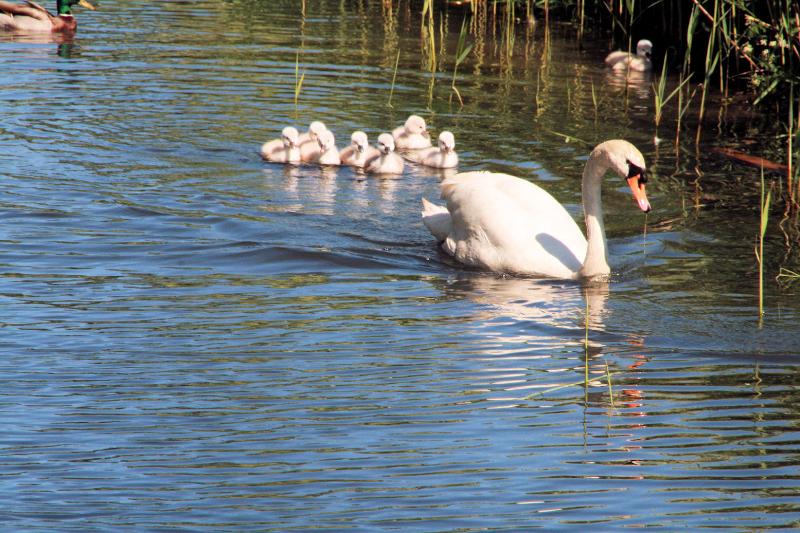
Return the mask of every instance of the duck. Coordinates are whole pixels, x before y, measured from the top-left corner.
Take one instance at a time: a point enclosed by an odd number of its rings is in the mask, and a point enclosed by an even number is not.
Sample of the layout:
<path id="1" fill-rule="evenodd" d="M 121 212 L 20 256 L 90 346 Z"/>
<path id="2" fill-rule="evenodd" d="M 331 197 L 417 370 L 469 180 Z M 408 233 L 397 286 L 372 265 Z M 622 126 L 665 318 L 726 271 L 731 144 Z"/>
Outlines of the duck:
<path id="1" fill-rule="evenodd" d="M 27 0 L 25 5 L 0 0 L 0 30 L 11 31 L 61 33 L 75 33 L 77 26 L 77 21 L 71 10 L 72 6 L 78 5 L 94 11 L 96 7 L 87 0 L 57 0 L 56 15 L 51 14 L 48 10 L 36 3 Z"/>
<path id="2" fill-rule="evenodd" d="M 413 162 L 429 167 L 442 169 L 453 168 L 457 166 L 459 161 L 457 153 L 455 151 L 455 144 L 454 135 L 449 131 L 442 131 L 438 138 L 438 146 L 423 150 L 407 153 L 406 158 Z"/>
<path id="3" fill-rule="evenodd" d="M 439 206 L 423 198 L 422 221 L 440 244 L 442 250 L 463 265 L 505 274 L 564 279 L 608 280 L 610 272 L 601 198 L 601 181 L 609 169 L 625 179 L 641 211 L 648 213 L 651 209 L 645 189 L 646 178 L 644 158 L 637 148 L 627 140 L 613 139 L 599 144 L 593 149 L 585 166 L 582 179 L 582 199 L 586 230 L 586 238 L 565 208 L 545 190 L 526 180 L 506 174 L 483 171 L 460 173 L 441 182 L 441 198 L 446 201 L 446 206 Z"/>
<path id="4" fill-rule="evenodd" d="M 366 168 L 367 172 L 378 174 L 402 174 L 404 170 L 404 163 L 402 158 L 395 151 L 395 144 L 393 136 L 388 133 L 382 133 L 377 140 L 377 148 L 380 153 L 379 157 L 371 161 Z"/>
<path id="5" fill-rule="evenodd" d="M 362 131 L 356 131 L 351 134 L 351 144 L 340 152 L 341 163 L 358 168 L 364 168 L 374 159 L 380 157 L 380 152 L 376 148 L 369 146 L 368 135 Z"/>
<path id="6" fill-rule="evenodd" d="M 263 144 L 260 151 L 262 158 L 270 162 L 283 163 L 299 163 L 301 160 L 299 146 L 299 133 L 296 128 L 289 126 L 282 129 L 281 138 L 267 142 Z"/>
<path id="7" fill-rule="evenodd" d="M 605 59 L 605 64 L 610 67 L 615 71 L 620 72 L 625 71 L 646 72 L 652 70 L 651 56 L 653 45 L 651 40 L 643 39 L 637 42 L 637 49 L 635 55 L 625 51 L 615 51 L 610 53 Z"/>
<path id="8" fill-rule="evenodd" d="M 392 135 L 397 150 L 415 150 L 428 148 L 432 146 L 429 133 L 424 119 L 416 114 L 409 116 L 404 125 L 393 130 Z"/>
<path id="9" fill-rule="evenodd" d="M 335 145 L 335 138 L 333 133 L 329 130 L 320 132 L 317 138 L 318 147 L 319 149 L 313 162 L 323 165 L 333 165 L 337 166 L 341 164 L 339 152 Z"/>
<path id="10" fill-rule="evenodd" d="M 320 121 L 313 121 L 309 126 L 308 130 L 300 135 L 299 142 L 301 157 L 304 162 L 313 162 L 319 155 L 318 135 L 327 130 L 326 125 Z"/>

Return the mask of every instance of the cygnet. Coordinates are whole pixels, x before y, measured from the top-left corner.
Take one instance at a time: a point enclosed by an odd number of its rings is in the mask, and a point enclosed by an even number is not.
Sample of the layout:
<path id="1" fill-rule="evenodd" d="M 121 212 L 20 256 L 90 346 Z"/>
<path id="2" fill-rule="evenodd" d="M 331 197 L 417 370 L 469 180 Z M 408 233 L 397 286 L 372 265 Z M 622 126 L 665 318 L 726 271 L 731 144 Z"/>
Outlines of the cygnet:
<path id="1" fill-rule="evenodd" d="M 377 158 L 371 161 L 367 167 L 367 172 L 379 174 L 402 174 L 404 167 L 403 159 L 395 151 L 395 144 L 392 134 L 384 133 L 378 137 L 377 143 L 377 147 L 381 155 Z"/>
<path id="2" fill-rule="evenodd" d="M 300 153 L 302 161 L 307 162 L 311 162 L 320 156 L 319 155 L 318 137 L 323 132 L 328 130 L 325 124 L 319 121 L 313 121 L 309 126 L 308 131 L 300 135 L 299 142 Z"/>
<path id="3" fill-rule="evenodd" d="M 270 162 L 285 163 L 297 163 L 301 160 L 298 140 L 300 135 L 295 127 L 285 127 L 282 131 L 281 138 L 264 143 L 261 148 L 261 154 L 263 158 Z"/>
<path id="4" fill-rule="evenodd" d="M 637 50 L 635 55 L 625 51 L 615 51 L 609 54 L 605 60 L 605 64 L 617 72 L 631 71 L 640 72 L 650 71 L 652 67 L 651 59 L 652 47 L 652 42 L 646 39 L 642 39 L 637 44 Z"/>
<path id="5" fill-rule="evenodd" d="M 380 157 L 380 153 L 376 148 L 369 146 L 367 134 L 362 131 L 355 131 L 351 136 L 351 145 L 345 148 L 340 152 L 340 156 L 342 163 L 348 165 L 359 168 L 364 168 L 374 159 Z"/>
<path id="6" fill-rule="evenodd" d="M 322 165 L 341 165 L 340 155 L 335 145 L 335 139 L 333 134 L 330 130 L 326 130 L 318 134 L 317 141 L 319 149 L 319 154 L 315 161 L 316 162 Z"/>
<path id="7" fill-rule="evenodd" d="M 427 130 L 426 124 L 424 119 L 416 115 L 410 115 L 403 126 L 396 128 L 392 133 L 397 150 L 416 150 L 431 147 L 430 135 Z"/>
<path id="8" fill-rule="evenodd" d="M 409 153 L 406 157 L 412 161 L 430 167 L 443 169 L 456 167 L 458 164 L 458 156 L 454 149 L 455 145 L 454 135 L 449 131 L 442 131 L 438 138 L 438 147 L 432 147 L 428 149 L 416 152 Z"/>

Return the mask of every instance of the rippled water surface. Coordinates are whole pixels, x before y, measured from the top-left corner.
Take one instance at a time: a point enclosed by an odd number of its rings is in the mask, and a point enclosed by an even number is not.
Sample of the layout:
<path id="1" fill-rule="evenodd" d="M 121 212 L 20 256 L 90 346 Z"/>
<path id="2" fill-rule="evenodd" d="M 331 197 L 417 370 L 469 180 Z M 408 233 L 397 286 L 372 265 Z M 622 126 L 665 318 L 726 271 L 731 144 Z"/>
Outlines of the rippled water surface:
<path id="1" fill-rule="evenodd" d="M 712 153 L 716 145 L 768 146 L 777 133 L 743 112 L 712 118 L 701 143 L 653 144 L 653 135 L 674 136 L 674 122 L 655 131 L 648 77 L 627 88 L 602 70 L 603 42 L 579 51 L 569 31 L 519 35 L 513 61 L 501 61 L 493 39 L 469 37 L 475 48 L 457 76 L 464 107 L 451 98 L 452 63 L 461 15 L 451 12 L 436 79 L 426 73 L 417 7 L 403 2 L 391 12 L 375 2 L 309 0 L 302 15 L 299 2 L 106 2 L 94 13 L 79 12 L 80 30 L 73 43 L 7 35 L 0 37 L 0 296 L 4 311 L 0 347 L 0 524 L 7 530 L 411 530 L 438 531 L 617 528 L 757 530 L 800 526 L 800 387 L 797 289 L 772 281 L 780 266 L 797 269 L 797 255 L 776 224 L 769 232 L 766 318 L 759 328 L 755 256 L 757 173 Z M 256 150 L 285 125 L 325 120 L 343 147 L 356 127 L 376 138 L 414 113 L 424 115 L 433 131 L 455 132 L 462 168 L 511 172 L 543 185 L 580 218 L 580 172 L 592 143 L 623 136 L 641 147 L 651 169 L 650 195 L 654 210 L 646 219 L 633 207 L 621 181 L 609 180 L 604 196 L 614 278 L 607 286 L 501 277 L 460 268 L 441 254 L 419 220 L 420 198 L 437 199 L 440 174 L 412 166 L 399 179 L 366 177 L 345 168 L 287 167 L 262 163 Z M 295 108 L 296 77 L 304 78 Z"/>

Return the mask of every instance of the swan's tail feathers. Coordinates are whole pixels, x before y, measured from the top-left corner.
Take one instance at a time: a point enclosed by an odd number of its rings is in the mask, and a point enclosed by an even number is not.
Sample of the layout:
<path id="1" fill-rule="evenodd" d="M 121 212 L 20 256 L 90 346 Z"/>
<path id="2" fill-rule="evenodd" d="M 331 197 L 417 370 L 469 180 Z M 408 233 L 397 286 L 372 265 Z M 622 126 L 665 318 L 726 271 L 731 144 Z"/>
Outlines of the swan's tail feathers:
<path id="1" fill-rule="evenodd" d="M 423 208 L 421 212 L 424 224 L 439 242 L 444 241 L 451 232 L 451 216 L 446 207 L 435 205 L 422 197 L 422 204 Z"/>

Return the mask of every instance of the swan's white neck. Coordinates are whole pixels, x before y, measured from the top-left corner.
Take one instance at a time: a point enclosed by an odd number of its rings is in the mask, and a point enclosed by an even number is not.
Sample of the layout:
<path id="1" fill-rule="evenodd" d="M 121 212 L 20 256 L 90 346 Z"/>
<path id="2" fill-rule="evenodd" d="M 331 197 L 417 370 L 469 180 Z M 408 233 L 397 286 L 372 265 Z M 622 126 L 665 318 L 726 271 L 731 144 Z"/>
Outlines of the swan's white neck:
<path id="1" fill-rule="evenodd" d="M 601 196 L 601 183 L 608 166 L 601 152 L 594 151 L 590 157 L 584 169 L 582 181 L 582 195 L 587 237 L 587 252 L 582 267 L 579 272 L 579 276 L 583 278 L 595 278 L 608 276 L 611 272 L 608 262 L 607 245 L 604 226 Z"/>

